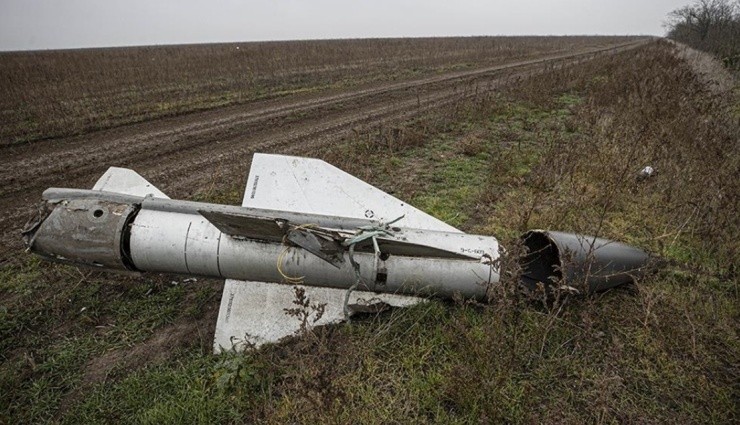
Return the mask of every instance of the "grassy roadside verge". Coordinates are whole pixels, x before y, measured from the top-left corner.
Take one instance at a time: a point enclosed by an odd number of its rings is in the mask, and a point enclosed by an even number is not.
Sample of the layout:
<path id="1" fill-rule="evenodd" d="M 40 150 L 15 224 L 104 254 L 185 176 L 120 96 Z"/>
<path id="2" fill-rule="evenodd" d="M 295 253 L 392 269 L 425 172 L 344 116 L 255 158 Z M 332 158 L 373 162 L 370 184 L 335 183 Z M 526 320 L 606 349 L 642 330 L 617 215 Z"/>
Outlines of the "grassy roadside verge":
<path id="1" fill-rule="evenodd" d="M 126 421 L 135 423 L 264 421 L 270 423 L 301 422 L 379 423 L 396 422 L 553 422 L 730 423 L 737 419 L 738 343 L 737 279 L 734 272 L 739 227 L 731 205 L 738 157 L 727 145 L 737 138 L 737 122 L 723 116 L 724 106 L 701 90 L 689 70 L 662 45 L 548 74 L 401 127 L 399 131 L 359 130 L 359 136 L 318 155 L 464 230 L 495 234 L 508 244 L 525 229 L 539 227 L 597 233 L 639 245 L 669 260 L 669 266 L 636 285 L 590 298 L 576 297 L 556 306 L 542 306 L 509 291 L 488 306 L 435 302 L 315 332 L 251 354 L 216 357 L 208 356 L 209 336 L 198 342 L 197 333 L 184 335 L 194 344 L 165 341 L 156 347 L 162 354 L 128 366 L 124 359 L 140 347 L 176 330 L 184 322 L 209 321 L 208 310 L 218 299 L 217 285 L 179 282 L 176 286 L 167 278 L 114 279 L 24 260 L 2 271 L 2 408 L 9 422 L 36 422 L 53 419 L 69 423 Z M 105 380 L 89 380 L 100 358 L 124 347 Z M 659 170 L 656 178 L 639 182 L 634 175 L 647 163 Z M 227 188 L 204 198 L 229 200 L 241 191 Z"/>

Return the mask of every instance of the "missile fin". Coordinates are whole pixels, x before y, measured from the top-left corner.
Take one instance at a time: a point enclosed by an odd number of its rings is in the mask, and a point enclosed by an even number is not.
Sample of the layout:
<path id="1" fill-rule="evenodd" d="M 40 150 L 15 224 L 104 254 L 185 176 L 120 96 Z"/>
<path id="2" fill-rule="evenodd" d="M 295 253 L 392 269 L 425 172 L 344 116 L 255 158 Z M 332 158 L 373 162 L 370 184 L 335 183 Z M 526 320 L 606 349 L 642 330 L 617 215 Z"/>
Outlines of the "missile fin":
<path id="1" fill-rule="evenodd" d="M 171 199 L 140 175 L 134 171 L 129 169 L 116 167 L 110 167 L 98 180 L 91 190 L 112 192 L 144 197 L 150 195 L 156 198 Z"/>
<path id="2" fill-rule="evenodd" d="M 388 222 L 403 216 L 398 225 L 402 227 L 450 232 L 460 232 L 457 229 L 421 211 L 367 183 L 323 161 L 317 159 L 258 153 L 254 154 L 242 205 L 246 207 L 363 219 L 370 219 Z"/>
<path id="3" fill-rule="evenodd" d="M 232 350 L 241 351 L 247 348 L 258 347 L 266 343 L 276 342 L 288 336 L 300 334 L 303 321 L 301 314 L 305 313 L 309 315 L 305 325 L 309 328 L 344 321 L 344 300 L 346 291 L 342 289 L 296 286 L 284 284 L 226 279 L 214 339 L 214 353 Z M 348 304 L 355 307 L 355 311 L 370 312 L 389 306 L 401 307 L 415 304 L 422 300 L 416 297 L 388 294 L 378 294 L 361 291 L 353 291 Z M 309 306 L 303 309 L 295 303 L 302 292 Z"/>

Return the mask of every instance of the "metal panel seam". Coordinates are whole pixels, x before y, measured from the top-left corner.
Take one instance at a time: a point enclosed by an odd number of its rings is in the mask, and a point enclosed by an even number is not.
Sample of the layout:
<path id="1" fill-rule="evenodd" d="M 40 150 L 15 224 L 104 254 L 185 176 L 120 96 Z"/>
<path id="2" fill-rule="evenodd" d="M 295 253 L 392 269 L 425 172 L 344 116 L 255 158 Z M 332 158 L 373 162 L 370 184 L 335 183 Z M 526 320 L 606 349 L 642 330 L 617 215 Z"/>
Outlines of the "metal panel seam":
<path id="1" fill-rule="evenodd" d="M 219 232 L 219 233 L 216 252 L 216 258 L 217 270 L 220 277 L 224 277 L 221 271 L 220 262 L 220 251 L 221 239 L 223 235 L 223 232 Z"/>
<path id="2" fill-rule="evenodd" d="M 190 220 L 186 234 L 184 246 L 184 257 L 186 269 L 189 275 L 191 273 L 188 264 L 187 249 L 189 237 L 189 233 L 193 222 L 191 221 Z"/>

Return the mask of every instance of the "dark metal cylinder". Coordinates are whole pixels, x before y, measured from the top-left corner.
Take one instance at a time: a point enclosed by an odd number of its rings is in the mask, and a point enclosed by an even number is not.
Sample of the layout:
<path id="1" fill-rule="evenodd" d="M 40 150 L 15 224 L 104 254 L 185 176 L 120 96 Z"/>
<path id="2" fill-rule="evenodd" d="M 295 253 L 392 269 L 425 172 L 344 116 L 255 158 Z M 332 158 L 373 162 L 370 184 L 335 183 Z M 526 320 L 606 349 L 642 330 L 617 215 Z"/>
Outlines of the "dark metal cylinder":
<path id="1" fill-rule="evenodd" d="M 650 257 L 647 253 L 639 249 L 619 242 L 597 237 L 563 232 L 535 230 L 527 233 L 521 237 L 528 252 L 521 261 L 523 271 L 522 280 L 525 285 L 532 286 L 540 282 L 544 284 L 562 282 L 578 289 L 585 288 L 590 292 L 601 291 L 630 282 L 644 274 Z"/>

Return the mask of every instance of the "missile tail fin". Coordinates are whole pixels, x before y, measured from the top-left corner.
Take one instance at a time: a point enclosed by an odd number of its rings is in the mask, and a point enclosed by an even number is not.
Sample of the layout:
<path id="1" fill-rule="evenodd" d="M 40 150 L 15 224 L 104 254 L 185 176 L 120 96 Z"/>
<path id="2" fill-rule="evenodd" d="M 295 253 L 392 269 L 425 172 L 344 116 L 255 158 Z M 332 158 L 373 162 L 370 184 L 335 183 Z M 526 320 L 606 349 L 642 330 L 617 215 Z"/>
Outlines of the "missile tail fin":
<path id="1" fill-rule="evenodd" d="M 313 327 L 344 321 L 344 301 L 347 290 L 322 287 L 305 287 L 284 284 L 226 279 L 214 339 L 214 353 L 233 350 L 239 351 L 277 341 Z M 362 291 L 353 291 L 347 304 L 357 312 L 374 312 L 390 306 L 399 307 L 408 306 L 421 302 L 423 298 L 389 294 L 379 294 Z M 300 307 L 294 302 L 302 296 L 309 307 Z M 308 315 L 307 320 L 303 320 L 304 314 Z"/>
<path id="2" fill-rule="evenodd" d="M 151 195 L 156 198 L 169 199 L 169 197 L 140 175 L 134 171 L 126 168 L 110 167 L 99 179 L 93 187 L 92 190 L 120 193 L 125 194 L 144 197 Z"/>
<path id="3" fill-rule="evenodd" d="M 242 205 L 247 207 L 351 218 L 378 220 L 388 222 L 403 216 L 398 225 L 402 227 L 450 232 L 460 231 L 442 221 L 429 215 L 367 183 L 321 160 L 308 158 L 269 154 L 254 154 Z"/>

